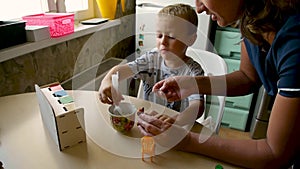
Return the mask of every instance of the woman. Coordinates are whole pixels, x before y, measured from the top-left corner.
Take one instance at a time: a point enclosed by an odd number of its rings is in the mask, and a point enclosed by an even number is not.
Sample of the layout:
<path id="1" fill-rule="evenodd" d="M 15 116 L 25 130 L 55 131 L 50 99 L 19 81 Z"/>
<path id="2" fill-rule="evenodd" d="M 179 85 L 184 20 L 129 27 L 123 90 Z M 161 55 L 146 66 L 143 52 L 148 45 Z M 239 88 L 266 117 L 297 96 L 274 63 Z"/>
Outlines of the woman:
<path id="1" fill-rule="evenodd" d="M 270 96 L 274 96 L 275 100 L 272 109 L 266 138 L 258 140 L 232 140 L 221 138 L 215 135 L 209 137 L 202 142 L 199 138 L 202 136 L 197 133 L 186 131 L 184 132 L 182 128 L 168 121 L 164 121 L 153 115 L 139 114 L 139 128 L 144 135 L 159 135 L 165 133 L 171 124 L 174 130 L 169 135 L 164 134 L 164 138 L 172 139 L 172 133 L 186 133 L 185 137 L 174 147 L 180 150 L 196 153 L 208 156 L 247 168 L 288 168 L 293 165 L 295 168 L 299 167 L 300 141 L 300 40 L 300 27 L 299 0 L 196 0 L 197 12 L 206 12 L 220 26 L 227 26 L 239 20 L 240 26 L 240 30 L 244 38 L 241 46 L 241 64 L 239 70 L 222 77 L 197 77 L 193 79 L 185 76 L 169 78 L 157 83 L 153 88 L 154 91 L 167 96 L 168 100 L 177 100 L 197 91 L 204 94 L 211 94 L 233 96 L 245 95 L 257 91 L 262 84 Z M 218 86 L 218 80 L 226 79 L 227 87 Z M 190 86 L 189 80 L 196 80 L 199 86 Z"/>

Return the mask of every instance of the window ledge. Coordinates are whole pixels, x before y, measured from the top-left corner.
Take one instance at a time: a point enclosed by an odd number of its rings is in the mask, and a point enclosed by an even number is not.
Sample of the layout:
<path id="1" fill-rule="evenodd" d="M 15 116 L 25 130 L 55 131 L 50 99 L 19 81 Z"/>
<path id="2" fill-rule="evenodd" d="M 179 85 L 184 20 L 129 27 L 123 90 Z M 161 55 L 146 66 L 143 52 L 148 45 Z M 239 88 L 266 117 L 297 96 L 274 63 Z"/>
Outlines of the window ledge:
<path id="1" fill-rule="evenodd" d="M 3 49 L 0 50 L 0 63 L 5 61 L 25 54 L 44 48 L 54 45 L 83 36 L 99 31 L 116 26 L 121 24 L 121 21 L 118 19 L 114 20 L 111 20 L 105 23 L 98 25 L 84 25 L 80 24 L 76 26 L 75 27 L 74 33 L 64 36 L 57 38 L 53 38 L 35 42 L 27 42 L 23 44 L 18 45 Z"/>

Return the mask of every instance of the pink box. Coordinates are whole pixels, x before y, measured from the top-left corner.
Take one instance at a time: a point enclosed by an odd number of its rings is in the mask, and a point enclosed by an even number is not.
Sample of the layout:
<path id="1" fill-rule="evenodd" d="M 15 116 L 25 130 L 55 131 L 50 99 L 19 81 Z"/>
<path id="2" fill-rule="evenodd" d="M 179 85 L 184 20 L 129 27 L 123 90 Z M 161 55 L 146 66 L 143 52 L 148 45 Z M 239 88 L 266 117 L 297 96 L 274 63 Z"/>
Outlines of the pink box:
<path id="1" fill-rule="evenodd" d="M 59 37 L 65 35 L 70 34 L 74 32 L 74 14 L 68 13 L 48 13 L 44 14 L 40 14 L 30 15 L 22 17 L 22 19 L 26 21 L 26 25 L 29 26 L 37 25 L 40 26 L 48 26 L 50 31 L 50 36 L 53 37 Z"/>

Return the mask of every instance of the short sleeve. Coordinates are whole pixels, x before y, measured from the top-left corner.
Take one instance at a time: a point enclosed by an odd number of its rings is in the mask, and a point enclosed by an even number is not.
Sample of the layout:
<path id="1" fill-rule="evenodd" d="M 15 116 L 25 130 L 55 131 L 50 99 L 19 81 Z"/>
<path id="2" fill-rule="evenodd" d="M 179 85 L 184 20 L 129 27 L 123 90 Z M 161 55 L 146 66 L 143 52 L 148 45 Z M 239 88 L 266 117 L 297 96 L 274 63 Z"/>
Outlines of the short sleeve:
<path id="1" fill-rule="evenodd" d="M 300 34 L 299 32 L 300 26 L 294 26 L 289 28 L 283 32 L 278 32 L 279 35 L 276 40 L 273 47 L 273 53 L 275 60 L 277 70 L 278 74 L 278 80 L 277 85 L 279 94 L 283 96 L 290 97 L 299 97 L 300 95 L 300 39 Z"/>
<path id="2" fill-rule="evenodd" d="M 146 52 L 146 53 L 135 60 L 131 62 L 127 63 L 128 65 L 131 69 L 135 75 L 134 78 L 144 79 L 141 76 L 144 74 L 148 74 L 152 72 L 150 70 L 154 68 L 156 66 L 157 58 L 158 60 L 158 55 L 157 51 L 148 51 L 150 52 Z"/>

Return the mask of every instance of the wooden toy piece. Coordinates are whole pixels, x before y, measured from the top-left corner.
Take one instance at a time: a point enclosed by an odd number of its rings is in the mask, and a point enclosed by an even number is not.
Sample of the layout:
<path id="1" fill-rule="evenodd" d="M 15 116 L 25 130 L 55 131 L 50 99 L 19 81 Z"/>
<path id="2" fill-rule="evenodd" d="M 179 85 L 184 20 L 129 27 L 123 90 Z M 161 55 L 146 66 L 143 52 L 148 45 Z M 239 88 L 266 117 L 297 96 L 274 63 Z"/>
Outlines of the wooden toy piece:
<path id="1" fill-rule="evenodd" d="M 153 157 L 155 154 L 155 142 L 153 138 L 154 137 L 149 136 L 145 136 L 141 138 L 142 152 L 142 160 L 145 161 L 144 159 L 144 155 L 147 154 L 151 157 L 150 158 L 151 162 L 153 162 Z"/>
<path id="2" fill-rule="evenodd" d="M 86 142 L 86 135 L 84 129 L 84 109 L 80 107 L 75 106 L 73 98 L 67 94 L 57 81 L 56 83 L 51 84 L 41 87 L 35 84 L 36 94 L 38 99 L 42 120 L 48 131 L 53 140 L 54 140 L 60 151 L 70 147 L 81 143 Z"/>

